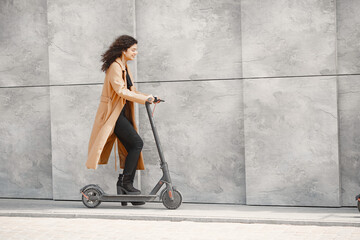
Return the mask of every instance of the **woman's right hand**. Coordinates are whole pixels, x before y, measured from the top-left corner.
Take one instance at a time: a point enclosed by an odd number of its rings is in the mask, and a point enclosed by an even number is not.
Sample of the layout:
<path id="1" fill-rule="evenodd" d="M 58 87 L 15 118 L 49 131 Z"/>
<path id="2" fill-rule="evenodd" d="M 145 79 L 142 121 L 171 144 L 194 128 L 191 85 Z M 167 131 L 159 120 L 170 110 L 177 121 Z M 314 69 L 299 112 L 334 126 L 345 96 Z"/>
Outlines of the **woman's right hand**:
<path id="1" fill-rule="evenodd" d="M 153 102 L 155 99 L 151 94 L 147 100 L 147 102 L 152 103 L 153 103 Z"/>

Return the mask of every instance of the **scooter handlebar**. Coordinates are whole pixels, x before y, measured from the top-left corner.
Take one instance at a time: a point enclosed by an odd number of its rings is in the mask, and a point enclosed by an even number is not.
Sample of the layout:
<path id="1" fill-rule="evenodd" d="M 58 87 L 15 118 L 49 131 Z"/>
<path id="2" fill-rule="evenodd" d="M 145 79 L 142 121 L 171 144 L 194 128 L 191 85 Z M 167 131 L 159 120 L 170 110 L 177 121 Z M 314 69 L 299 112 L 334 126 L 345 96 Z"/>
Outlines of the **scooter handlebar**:
<path id="1" fill-rule="evenodd" d="M 153 103 L 165 102 L 165 100 L 163 100 L 155 96 L 154 99 Z"/>

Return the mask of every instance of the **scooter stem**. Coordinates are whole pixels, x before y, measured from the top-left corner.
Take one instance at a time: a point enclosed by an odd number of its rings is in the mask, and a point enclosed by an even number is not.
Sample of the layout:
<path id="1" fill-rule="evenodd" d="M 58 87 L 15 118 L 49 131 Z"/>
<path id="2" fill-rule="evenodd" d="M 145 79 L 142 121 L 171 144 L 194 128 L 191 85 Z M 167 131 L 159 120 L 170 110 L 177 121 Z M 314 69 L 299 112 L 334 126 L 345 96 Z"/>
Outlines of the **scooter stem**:
<path id="1" fill-rule="evenodd" d="M 150 107 L 150 103 L 148 102 L 145 103 L 145 104 L 149 119 L 152 129 L 154 137 L 157 147 L 161 163 L 162 166 L 165 162 L 166 162 L 163 154 L 161 146 L 159 137 L 153 119 Z"/>

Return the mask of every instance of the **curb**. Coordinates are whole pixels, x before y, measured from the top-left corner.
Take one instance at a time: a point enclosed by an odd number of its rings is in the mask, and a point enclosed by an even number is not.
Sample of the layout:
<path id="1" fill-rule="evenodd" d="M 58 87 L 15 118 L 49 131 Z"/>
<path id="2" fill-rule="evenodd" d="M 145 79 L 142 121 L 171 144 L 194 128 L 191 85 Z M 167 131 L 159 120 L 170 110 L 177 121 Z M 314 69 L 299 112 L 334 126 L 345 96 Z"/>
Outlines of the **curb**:
<path id="1" fill-rule="evenodd" d="M 84 218 L 107 219 L 129 220 L 154 221 L 172 221 L 177 222 L 184 221 L 218 223 L 232 223 L 255 224 L 278 224 L 291 225 L 314 226 L 331 226 L 354 227 L 360 227 L 360 222 L 323 221 L 305 220 L 296 220 L 286 219 L 282 220 L 276 219 L 260 219 L 230 218 L 208 217 L 182 216 L 161 216 L 139 215 L 115 215 L 93 214 L 65 213 L 50 213 L 28 212 L 0 212 L 0 217 L 30 217 L 65 218 Z"/>

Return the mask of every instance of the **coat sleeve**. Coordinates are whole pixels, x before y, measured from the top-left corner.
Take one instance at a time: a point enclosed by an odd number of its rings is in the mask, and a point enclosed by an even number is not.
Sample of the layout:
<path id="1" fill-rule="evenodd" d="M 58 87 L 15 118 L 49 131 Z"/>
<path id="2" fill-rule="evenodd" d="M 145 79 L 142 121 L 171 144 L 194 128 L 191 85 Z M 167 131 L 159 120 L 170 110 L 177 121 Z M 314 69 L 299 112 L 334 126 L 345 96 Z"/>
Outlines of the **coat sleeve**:
<path id="1" fill-rule="evenodd" d="M 137 90 L 134 84 L 133 86 L 133 90 L 131 90 L 138 94 L 140 94 L 146 96 L 147 96 L 148 99 L 149 97 L 149 95 L 142 93 L 138 91 Z M 152 96 L 151 94 L 150 96 Z"/>
<path id="2" fill-rule="evenodd" d="M 127 89 L 124 81 L 122 77 L 122 72 L 121 68 L 116 66 L 111 66 L 108 70 L 109 72 L 107 73 L 109 78 L 110 83 L 115 92 L 121 97 L 127 100 L 141 104 L 145 104 L 146 100 L 150 97 L 152 97 L 152 95 L 148 95 L 141 93 L 137 91 L 131 91 Z"/>

